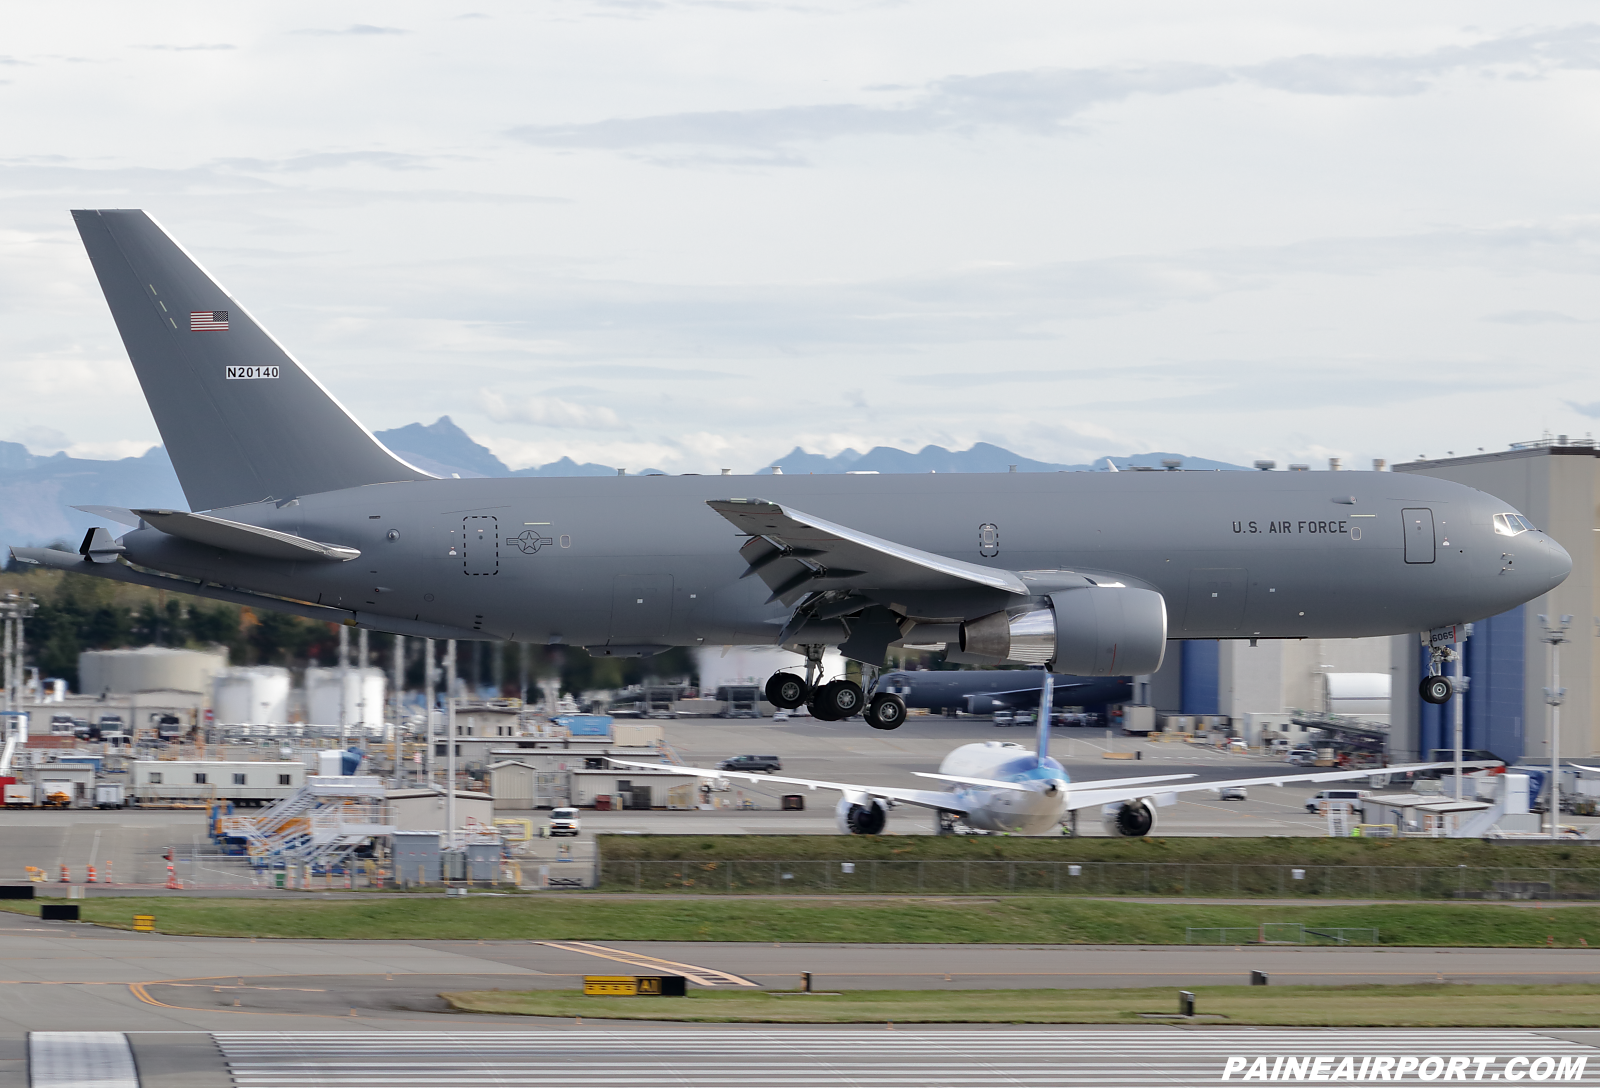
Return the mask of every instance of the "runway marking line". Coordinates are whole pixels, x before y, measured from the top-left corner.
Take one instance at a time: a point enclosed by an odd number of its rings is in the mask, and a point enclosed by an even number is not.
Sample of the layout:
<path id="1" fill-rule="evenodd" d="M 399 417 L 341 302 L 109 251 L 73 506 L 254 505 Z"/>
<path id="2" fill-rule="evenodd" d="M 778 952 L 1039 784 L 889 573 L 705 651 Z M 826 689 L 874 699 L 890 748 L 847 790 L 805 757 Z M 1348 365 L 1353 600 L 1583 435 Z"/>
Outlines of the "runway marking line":
<path id="1" fill-rule="evenodd" d="M 643 954 L 629 953 L 622 950 L 580 942 L 539 941 L 534 943 L 564 951 L 593 956 L 648 969 L 674 968 L 690 981 L 698 985 L 711 986 L 722 984 L 756 987 L 756 983 L 742 977 L 721 970 L 685 964 Z"/>

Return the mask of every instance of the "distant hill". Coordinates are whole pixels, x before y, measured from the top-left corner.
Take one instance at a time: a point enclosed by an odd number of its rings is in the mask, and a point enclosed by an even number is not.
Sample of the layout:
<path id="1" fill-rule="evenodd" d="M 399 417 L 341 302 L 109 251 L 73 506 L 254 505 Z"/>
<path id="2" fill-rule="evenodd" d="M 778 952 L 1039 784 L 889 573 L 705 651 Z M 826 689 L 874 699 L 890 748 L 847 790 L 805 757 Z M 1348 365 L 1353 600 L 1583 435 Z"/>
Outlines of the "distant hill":
<path id="1" fill-rule="evenodd" d="M 569 456 L 542 466 L 512 471 L 487 448 L 475 442 L 446 415 L 430 425 L 415 424 L 375 433 L 381 442 L 415 466 L 444 477 L 455 475 L 461 478 L 587 476 L 616 475 L 616 468 L 592 463 L 577 464 Z M 646 473 L 660 471 L 647 468 Z"/>
<path id="2" fill-rule="evenodd" d="M 994 445 L 980 442 L 967 451 L 953 451 L 937 445 L 928 445 L 915 454 L 891 447 L 875 447 L 864 455 L 850 448 L 832 457 L 809 453 L 798 447 L 758 471 L 768 473 L 780 466 L 785 474 L 806 473 L 822 474 L 855 472 L 914 473 L 940 472 L 944 473 L 1009 472 L 1013 466 L 1017 472 L 1107 471 L 1107 457 L 1090 464 L 1060 464 L 1033 460 Z M 1165 468 L 1163 462 L 1176 461 L 1186 470 L 1242 470 L 1243 466 L 1173 453 L 1156 452 L 1126 457 L 1110 457 L 1118 469 Z"/>
<path id="3" fill-rule="evenodd" d="M 116 460 L 76 459 L 61 453 L 48 457 L 32 455 L 22 444 L 0 441 L 0 557 L 7 546 L 37 546 L 61 539 L 75 545 L 89 528 L 105 521 L 72 509 L 76 505 L 140 506 L 189 508 L 165 450 L 156 446 L 141 457 Z M 849 449 L 831 457 L 796 449 L 758 470 L 767 474 L 780 465 L 786 474 L 863 472 L 898 473 L 1007 472 L 1013 464 L 1019 472 L 1106 471 L 1106 458 L 1091 464 L 1067 465 L 1032 460 L 985 442 L 965 451 L 953 451 L 932 444 L 915 453 L 879 446 L 863 454 Z M 541 466 L 512 471 L 486 447 L 474 441 L 446 415 L 428 425 L 416 423 L 376 433 L 380 440 L 411 464 L 445 478 L 610 476 L 616 473 L 614 466 L 576 462 L 567 457 Z M 1186 469 L 1241 469 L 1235 465 L 1166 452 L 1112 458 L 1119 469 L 1160 468 L 1164 460 L 1179 460 Z"/>
<path id="4" fill-rule="evenodd" d="M 21 443 L 0 442 L 0 549 L 7 545 L 45 544 L 61 539 L 76 545 L 88 529 L 106 521 L 70 508 L 75 505 L 109 505 L 189 508 L 164 449 L 156 446 L 140 457 L 115 460 L 76 459 L 61 453 L 48 457 L 32 455 Z"/>

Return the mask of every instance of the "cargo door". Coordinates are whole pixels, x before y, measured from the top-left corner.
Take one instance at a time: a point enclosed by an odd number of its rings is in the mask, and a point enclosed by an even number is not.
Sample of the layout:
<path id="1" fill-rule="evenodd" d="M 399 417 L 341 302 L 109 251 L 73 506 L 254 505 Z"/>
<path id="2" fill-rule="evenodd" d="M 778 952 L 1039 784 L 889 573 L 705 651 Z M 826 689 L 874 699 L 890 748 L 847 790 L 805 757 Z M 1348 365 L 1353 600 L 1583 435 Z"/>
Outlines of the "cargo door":
<path id="1" fill-rule="evenodd" d="M 499 573 L 499 541 L 497 516 L 470 516 L 463 519 L 462 540 L 462 557 L 463 573 L 472 576 L 493 576 Z"/>
<path id="2" fill-rule="evenodd" d="M 1405 562 L 1409 564 L 1428 564 L 1435 562 L 1435 534 L 1433 514 L 1430 508 L 1407 508 L 1402 511 L 1405 546 Z"/>
<path id="3" fill-rule="evenodd" d="M 1196 568 L 1191 571 L 1183 627 L 1186 633 L 1213 634 L 1238 630 L 1243 620 L 1246 601 L 1247 571 L 1239 568 Z"/>
<path id="4" fill-rule="evenodd" d="M 611 624 L 611 642 L 615 644 L 650 644 L 662 642 L 668 637 L 672 615 L 673 577 L 669 575 L 620 575 L 615 578 Z"/>

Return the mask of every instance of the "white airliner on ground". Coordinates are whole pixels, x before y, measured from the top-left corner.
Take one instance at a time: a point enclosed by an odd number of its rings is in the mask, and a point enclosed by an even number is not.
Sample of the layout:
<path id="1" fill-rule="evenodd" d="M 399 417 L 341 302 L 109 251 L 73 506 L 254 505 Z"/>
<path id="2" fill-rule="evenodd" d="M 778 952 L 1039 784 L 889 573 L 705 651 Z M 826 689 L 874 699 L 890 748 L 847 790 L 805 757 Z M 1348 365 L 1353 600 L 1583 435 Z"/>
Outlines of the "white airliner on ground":
<path id="1" fill-rule="evenodd" d="M 912 773 L 949 784 L 944 790 L 922 790 L 820 781 L 771 775 L 674 766 L 675 770 L 717 777 L 839 791 L 842 795 L 836 810 L 841 832 L 865 835 L 882 833 L 890 808 L 904 804 L 938 811 L 942 831 L 959 823 L 976 830 L 1034 835 L 1049 833 L 1076 810 L 1099 808 L 1108 834 L 1133 838 L 1150 834 L 1157 824 L 1156 809 L 1176 802 L 1179 793 L 1235 787 L 1346 780 L 1455 766 L 1447 763 L 1412 764 L 1375 769 L 1332 771 L 1177 784 L 1179 780 L 1196 778 L 1194 774 L 1174 774 L 1087 782 L 1072 788 L 1067 771 L 1048 752 L 1053 682 L 1047 678 L 1042 694 L 1035 752 L 1015 742 L 992 741 L 962 745 L 946 755 L 937 773 Z M 612 759 L 613 764 L 658 769 L 661 764 Z M 1481 762 L 1462 764 L 1472 768 L 1490 765 Z"/>

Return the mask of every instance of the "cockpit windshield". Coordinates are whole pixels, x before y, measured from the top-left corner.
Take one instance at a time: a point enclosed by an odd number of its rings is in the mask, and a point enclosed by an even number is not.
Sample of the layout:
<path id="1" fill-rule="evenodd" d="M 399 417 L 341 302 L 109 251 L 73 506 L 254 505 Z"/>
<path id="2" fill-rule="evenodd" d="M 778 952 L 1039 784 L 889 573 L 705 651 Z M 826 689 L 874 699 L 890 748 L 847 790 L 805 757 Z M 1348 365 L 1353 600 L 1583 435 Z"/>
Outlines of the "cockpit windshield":
<path id="1" fill-rule="evenodd" d="M 1519 514 L 1511 513 L 1500 513 L 1493 516 L 1495 531 L 1498 535 L 1515 536 L 1528 531 L 1536 531 L 1536 527 L 1526 518 Z"/>

